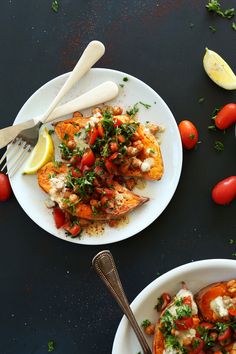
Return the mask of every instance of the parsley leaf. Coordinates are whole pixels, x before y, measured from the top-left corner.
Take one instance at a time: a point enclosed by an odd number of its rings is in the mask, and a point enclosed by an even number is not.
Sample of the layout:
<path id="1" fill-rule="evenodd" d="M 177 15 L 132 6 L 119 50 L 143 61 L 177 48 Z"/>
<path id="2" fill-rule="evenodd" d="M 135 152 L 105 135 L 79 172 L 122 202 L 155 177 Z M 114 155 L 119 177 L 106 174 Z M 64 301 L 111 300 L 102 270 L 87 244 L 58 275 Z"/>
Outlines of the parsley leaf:
<path id="1" fill-rule="evenodd" d="M 224 150 L 224 144 L 220 141 L 215 141 L 214 145 L 214 149 L 218 152 L 220 152 Z"/>
<path id="2" fill-rule="evenodd" d="M 216 32 L 216 28 L 212 26 L 209 26 L 209 28 L 214 34 Z"/>
<path id="3" fill-rule="evenodd" d="M 57 13 L 59 8 L 59 4 L 57 0 L 53 0 L 51 6 L 52 10 L 56 13 Z"/>
<path id="4" fill-rule="evenodd" d="M 145 328 L 144 329 L 151 325 L 151 322 L 147 319 L 145 320 L 141 323 L 141 327 Z"/>
<path id="5" fill-rule="evenodd" d="M 53 352 L 55 349 L 55 342 L 53 340 L 49 340 L 48 343 L 48 352 Z"/>
<path id="6" fill-rule="evenodd" d="M 151 106 L 152 105 L 144 103 L 140 101 L 138 102 L 142 105 L 147 109 L 149 109 Z"/>
<path id="7" fill-rule="evenodd" d="M 138 103 L 136 103 L 131 109 L 126 111 L 126 112 L 129 116 L 134 117 L 139 110 L 138 106 L 137 108 Z"/>
<path id="8" fill-rule="evenodd" d="M 128 80 L 128 77 L 124 77 L 123 80 L 125 82 L 129 81 Z"/>
<path id="9" fill-rule="evenodd" d="M 233 22 L 232 25 L 232 29 L 236 31 L 236 22 Z"/>
<path id="10" fill-rule="evenodd" d="M 209 12 L 213 12 L 220 16 L 220 17 L 230 19 L 235 15 L 235 9 L 233 8 L 227 9 L 224 11 L 222 11 L 221 6 L 221 4 L 216 0 L 210 0 L 206 6 L 206 7 Z"/>

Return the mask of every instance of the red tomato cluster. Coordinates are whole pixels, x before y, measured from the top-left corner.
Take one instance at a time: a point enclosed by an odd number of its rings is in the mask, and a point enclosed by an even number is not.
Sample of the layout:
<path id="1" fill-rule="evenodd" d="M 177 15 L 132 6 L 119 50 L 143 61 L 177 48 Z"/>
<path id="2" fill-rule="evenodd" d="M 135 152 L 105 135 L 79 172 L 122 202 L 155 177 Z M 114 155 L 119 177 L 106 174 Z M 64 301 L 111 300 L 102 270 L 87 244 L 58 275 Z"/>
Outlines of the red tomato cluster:
<path id="1" fill-rule="evenodd" d="M 80 233 L 81 229 L 80 225 L 79 225 L 76 223 L 73 224 L 73 223 L 67 221 L 66 219 L 66 215 L 59 207 L 55 207 L 53 210 L 53 215 L 55 224 L 58 229 L 63 227 L 63 229 L 69 233 L 72 237 L 75 237 Z"/>
<path id="2" fill-rule="evenodd" d="M 236 176 L 231 176 L 216 184 L 212 191 L 212 198 L 215 203 L 220 205 L 224 205 L 228 204 L 236 198 Z M 189 150 L 194 148 L 198 141 L 198 132 L 196 127 L 191 121 L 187 120 L 182 120 L 178 126 L 183 146 L 185 149 Z M 224 130 L 228 128 L 236 122 L 236 103 L 229 103 L 224 106 L 217 114 L 215 120 L 215 124 L 218 129 Z"/>

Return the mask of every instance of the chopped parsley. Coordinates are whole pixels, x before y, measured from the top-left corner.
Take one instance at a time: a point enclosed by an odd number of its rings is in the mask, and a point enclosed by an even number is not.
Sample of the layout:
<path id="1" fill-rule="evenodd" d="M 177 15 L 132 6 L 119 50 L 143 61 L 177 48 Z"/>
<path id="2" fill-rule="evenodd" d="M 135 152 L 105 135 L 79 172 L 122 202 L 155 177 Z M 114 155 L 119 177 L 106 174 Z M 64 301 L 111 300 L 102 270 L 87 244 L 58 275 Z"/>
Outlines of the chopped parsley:
<path id="1" fill-rule="evenodd" d="M 201 97 L 198 99 L 198 103 L 202 103 L 206 100 L 205 99 L 204 97 Z"/>
<path id="2" fill-rule="evenodd" d="M 162 323 L 161 329 L 165 334 L 165 332 L 169 332 L 171 331 L 174 318 L 173 317 L 169 311 L 170 310 L 165 310 L 165 311 L 162 317 L 161 318 L 161 325 Z"/>
<path id="3" fill-rule="evenodd" d="M 144 103 L 140 101 L 138 102 L 145 107 L 147 109 L 148 109 L 152 106 L 150 104 Z"/>
<path id="4" fill-rule="evenodd" d="M 50 135 L 54 134 L 55 131 L 53 129 L 49 129 L 48 132 L 49 136 Z"/>
<path id="5" fill-rule="evenodd" d="M 232 29 L 236 31 L 236 22 L 233 22 L 232 25 Z"/>
<path id="6" fill-rule="evenodd" d="M 157 303 L 154 308 L 159 312 L 161 311 L 163 303 L 164 303 L 163 297 L 161 296 L 157 299 Z"/>
<path id="7" fill-rule="evenodd" d="M 128 80 L 128 77 L 124 77 L 123 80 L 125 82 L 129 81 Z"/>
<path id="8" fill-rule="evenodd" d="M 48 352 L 53 352 L 55 349 L 55 342 L 53 340 L 49 340 L 48 343 Z"/>
<path id="9" fill-rule="evenodd" d="M 214 149 L 218 152 L 220 152 L 224 151 L 224 144 L 220 141 L 215 141 L 214 145 Z"/>
<path id="10" fill-rule="evenodd" d="M 56 13 L 58 12 L 59 8 L 59 4 L 57 0 L 53 0 L 51 6 L 52 10 Z"/>
<path id="11" fill-rule="evenodd" d="M 177 339 L 174 335 L 167 335 L 165 338 L 165 342 L 166 346 L 174 349 L 179 350 L 183 352 L 184 350 L 184 349 L 181 345 Z"/>
<path id="12" fill-rule="evenodd" d="M 188 317 L 187 318 L 192 316 L 192 310 L 190 306 L 188 305 L 183 305 L 177 308 L 176 309 L 177 318 L 180 319 L 184 318 Z"/>
<path id="13" fill-rule="evenodd" d="M 211 33 L 215 33 L 216 32 L 216 28 L 212 26 L 209 26 L 209 29 L 213 32 Z"/>
<path id="14" fill-rule="evenodd" d="M 94 190 L 94 185 L 93 185 L 95 177 L 95 173 L 92 171 L 86 171 L 82 177 L 73 177 L 70 171 L 69 173 L 68 173 L 66 182 L 66 186 L 71 189 L 81 197 L 84 197 L 88 195 L 89 194 L 93 194 Z"/>
<path id="15" fill-rule="evenodd" d="M 234 8 L 226 9 L 224 12 L 221 8 L 221 4 L 216 0 L 210 0 L 206 6 L 207 10 L 210 12 L 216 13 L 219 16 L 223 18 L 231 19 L 235 14 L 235 12 Z"/>
<path id="16" fill-rule="evenodd" d="M 126 111 L 126 112 L 129 116 L 134 117 L 139 110 L 138 106 L 137 108 L 138 103 L 136 103 L 131 109 Z"/>
<path id="17" fill-rule="evenodd" d="M 215 125 L 210 125 L 209 124 L 208 129 L 212 131 L 217 131 L 217 129 Z"/>
<path id="18" fill-rule="evenodd" d="M 177 298 L 176 302 L 175 300 L 175 305 L 178 306 L 182 306 L 183 304 L 183 298 L 181 297 L 179 298 Z"/>
<path id="19" fill-rule="evenodd" d="M 219 322 L 218 321 L 215 325 L 216 329 L 221 333 L 225 332 L 226 330 L 229 326 L 227 324 Z"/>
<path id="20" fill-rule="evenodd" d="M 60 161 L 53 161 L 54 167 L 56 168 L 60 168 L 62 166 L 62 162 Z"/>
<path id="21" fill-rule="evenodd" d="M 234 244 L 234 240 L 233 239 L 229 239 L 229 244 Z"/>
<path id="22" fill-rule="evenodd" d="M 49 174 L 49 179 L 56 177 L 56 173 L 51 173 L 53 174 Z"/>
<path id="23" fill-rule="evenodd" d="M 141 327 L 143 327 L 145 329 L 152 324 L 151 323 L 147 318 L 146 320 L 145 320 L 141 323 Z"/>
<path id="24" fill-rule="evenodd" d="M 119 85 L 122 89 L 124 86 L 124 84 L 119 84 Z"/>

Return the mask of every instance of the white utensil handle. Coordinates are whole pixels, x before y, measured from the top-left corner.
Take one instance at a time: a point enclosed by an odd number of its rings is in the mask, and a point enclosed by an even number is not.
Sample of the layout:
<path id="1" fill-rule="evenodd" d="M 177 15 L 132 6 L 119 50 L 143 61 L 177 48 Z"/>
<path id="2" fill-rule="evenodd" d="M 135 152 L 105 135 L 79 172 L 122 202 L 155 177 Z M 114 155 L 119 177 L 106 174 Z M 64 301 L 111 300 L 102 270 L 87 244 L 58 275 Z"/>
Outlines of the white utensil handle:
<path id="1" fill-rule="evenodd" d="M 49 107 L 42 117 L 41 120 L 43 123 L 46 122 L 48 117 L 58 104 L 61 100 L 75 84 L 79 79 L 85 75 L 88 71 L 101 57 L 105 51 L 105 47 L 101 42 L 97 41 L 91 41 L 88 45 L 84 51 L 78 62 L 71 73 L 66 81 Z"/>
<path id="2" fill-rule="evenodd" d="M 111 100 L 117 96 L 119 91 L 118 87 L 115 83 L 111 81 L 107 81 L 80 96 L 75 99 L 64 104 L 56 108 L 51 114 L 47 121 L 48 122 L 60 117 L 71 113 L 76 111 L 85 109 Z"/>

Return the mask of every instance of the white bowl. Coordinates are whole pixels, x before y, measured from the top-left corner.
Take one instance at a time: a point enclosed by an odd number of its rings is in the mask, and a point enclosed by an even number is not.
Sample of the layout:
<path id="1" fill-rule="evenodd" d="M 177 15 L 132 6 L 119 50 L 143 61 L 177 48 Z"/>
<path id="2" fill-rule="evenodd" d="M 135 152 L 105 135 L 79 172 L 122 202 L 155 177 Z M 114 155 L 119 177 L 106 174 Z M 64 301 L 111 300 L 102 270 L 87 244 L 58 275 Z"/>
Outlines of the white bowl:
<path id="1" fill-rule="evenodd" d="M 164 292 L 170 293 L 171 295 L 175 295 L 181 287 L 181 282 L 185 281 L 189 289 L 194 293 L 195 293 L 202 288 L 214 282 L 228 280 L 236 278 L 236 260 L 220 259 L 210 259 L 189 263 L 176 268 L 162 275 L 146 287 L 135 299 L 132 303 L 131 307 L 139 324 L 144 320 L 147 319 L 154 323 L 158 320 L 157 312 L 154 308 L 157 302 L 157 298 Z M 141 348 L 131 327 L 125 316 L 124 316 L 120 323 L 114 339 L 112 354 L 137 354 L 141 349 Z M 147 338 L 147 339 L 152 347 L 152 339 Z"/>

